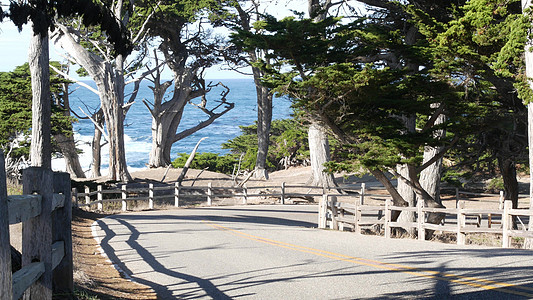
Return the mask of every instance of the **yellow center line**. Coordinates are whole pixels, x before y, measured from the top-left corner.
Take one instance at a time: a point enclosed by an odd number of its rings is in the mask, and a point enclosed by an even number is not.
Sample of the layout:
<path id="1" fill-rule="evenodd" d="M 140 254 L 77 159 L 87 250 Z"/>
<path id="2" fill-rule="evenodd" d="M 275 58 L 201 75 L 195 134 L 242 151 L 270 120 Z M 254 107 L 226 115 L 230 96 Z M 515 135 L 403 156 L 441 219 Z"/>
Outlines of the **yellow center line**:
<path id="1" fill-rule="evenodd" d="M 253 235 L 217 224 L 210 221 L 203 220 L 203 222 L 216 229 L 225 231 L 237 236 L 279 247 L 310 254 L 342 261 L 388 270 L 395 271 L 420 277 L 430 278 L 467 285 L 488 290 L 492 290 L 496 289 L 500 292 L 528 297 L 533 297 L 533 293 L 522 292 L 518 290 L 533 291 L 533 288 L 514 285 L 512 284 L 480 278 L 447 273 L 431 270 L 417 268 L 399 264 L 388 263 L 370 259 L 355 257 L 337 253 L 283 242 L 258 236 Z"/>

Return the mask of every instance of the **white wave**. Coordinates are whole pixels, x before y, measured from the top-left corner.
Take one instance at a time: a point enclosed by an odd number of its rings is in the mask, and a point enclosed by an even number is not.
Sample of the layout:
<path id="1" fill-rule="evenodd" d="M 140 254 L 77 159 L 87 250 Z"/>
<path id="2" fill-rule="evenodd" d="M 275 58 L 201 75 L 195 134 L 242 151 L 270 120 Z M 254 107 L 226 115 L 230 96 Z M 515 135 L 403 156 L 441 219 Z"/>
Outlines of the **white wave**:
<path id="1" fill-rule="evenodd" d="M 139 164 L 143 164 L 148 162 L 150 150 L 151 150 L 151 143 L 144 141 L 136 141 L 126 134 L 124 138 L 125 142 L 126 157 L 128 164 L 128 170 L 132 172 L 146 169 L 146 167 L 139 167 Z M 90 175 L 90 171 L 92 160 L 92 147 L 91 149 L 92 136 L 81 135 L 75 132 L 74 136 L 77 146 L 77 148 L 81 150 L 79 157 L 80 164 L 86 175 Z M 108 174 L 109 156 L 109 148 L 106 144 L 102 149 L 101 166 L 102 166 L 101 170 L 102 176 L 106 176 Z M 64 158 L 52 158 L 52 169 L 55 171 L 66 171 L 66 164 Z"/>

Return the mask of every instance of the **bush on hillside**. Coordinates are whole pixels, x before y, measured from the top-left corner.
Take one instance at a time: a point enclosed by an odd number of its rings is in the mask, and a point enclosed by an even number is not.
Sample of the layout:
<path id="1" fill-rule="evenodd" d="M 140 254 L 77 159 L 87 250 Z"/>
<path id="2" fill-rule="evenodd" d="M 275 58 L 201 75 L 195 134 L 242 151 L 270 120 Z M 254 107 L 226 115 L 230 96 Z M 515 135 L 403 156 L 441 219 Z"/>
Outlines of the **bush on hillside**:
<path id="1" fill-rule="evenodd" d="M 190 166 L 190 168 L 197 169 L 207 169 L 210 171 L 228 174 L 232 174 L 234 166 L 238 163 L 238 157 L 235 157 L 235 155 L 228 154 L 222 156 L 216 153 L 206 152 L 208 153 L 197 153 L 195 157 Z M 179 153 L 177 158 L 171 163 L 174 168 L 182 168 L 185 164 L 189 156 L 189 153 Z"/>

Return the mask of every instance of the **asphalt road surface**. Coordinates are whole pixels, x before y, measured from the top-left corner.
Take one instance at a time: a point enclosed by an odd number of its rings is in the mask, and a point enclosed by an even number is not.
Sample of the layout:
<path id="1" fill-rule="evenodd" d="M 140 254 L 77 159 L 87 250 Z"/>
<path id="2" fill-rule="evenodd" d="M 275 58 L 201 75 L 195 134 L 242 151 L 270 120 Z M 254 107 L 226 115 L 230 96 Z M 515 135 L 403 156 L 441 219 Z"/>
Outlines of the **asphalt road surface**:
<path id="1" fill-rule="evenodd" d="M 162 299 L 529 299 L 533 298 L 533 251 L 454 245 L 404 239 L 385 239 L 381 237 L 358 235 L 353 233 L 316 229 L 317 206 L 258 206 L 217 207 L 140 212 L 116 215 L 99 221 L 93 228 L 101 240 L 101 246 L 112 261 L 135 281 L 151 286 Z"/>

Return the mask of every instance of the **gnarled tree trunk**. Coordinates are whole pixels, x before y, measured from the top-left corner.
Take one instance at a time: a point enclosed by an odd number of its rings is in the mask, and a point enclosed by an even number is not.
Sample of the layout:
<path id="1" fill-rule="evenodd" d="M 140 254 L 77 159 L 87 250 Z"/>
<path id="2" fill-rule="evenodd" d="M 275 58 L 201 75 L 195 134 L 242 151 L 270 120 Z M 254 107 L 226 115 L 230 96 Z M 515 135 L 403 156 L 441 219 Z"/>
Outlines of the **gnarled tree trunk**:
<path id="1" fill-rule="evenodd" d="M 172 84 L 171 80 L 161 84 L 159 71 L 157 71 L 153 81 L 154 85 L 152 88 L 154 96 L 154 102 L 151 108 L 145 100 L 144 102 L 152 116 L 152 148 L 150 153 L 149 164 L 150 167 L 162 167 L 171 164 L 171 147 L 177 142 L 210 125 L 217 119 L 233 108 L 234 104 L 226 101 L 226 96 L 229 92 L 229 89 L 220 83 L 216 85 L 221 85 L 227 90 L 221 93 L 221 104 L 211 109 L 206 109 L 207 101 L 205 95 L 215 86 L 209 85 L 206 87 L 203 81 L 196 76 L 197 70 L 194 68 L 188 68 L 183 65 L 175 64 L 171 65 L 174 72 L 174 90 L 173 97 L 169 100 L 163 103 L 163 98 L 167 89 Z M 207 114 L 207 119 L 201 121 L 194 126 L 178 132 L 178 129 L 181 122 L 185 106 L 191 100 L 199 97 L 203 97 L 202 102 L 194 105 Z M 224 108 L 216 112 L 217 108 Z"/>
<path id="2" fill-rule="evenodd" d="M 55 34 L 55 43 L 59 45 L 70 54 L 77 63 L 85 69 L 94 81 L 98 90 L 102 109 L 106 126 L 109 145 L 109 170 L 108 179 L 126 182 L 132 179 L 127 169 L 124 141 L 124 82 L 123 71 L 124 57 L 121 55 L 117 56 L 114 61 L 107 61 L 89 51 L 79 44 L 74 37 L 74 33 L 67 27 L 62 25 L 57 25 L 58 30 Z"/>

